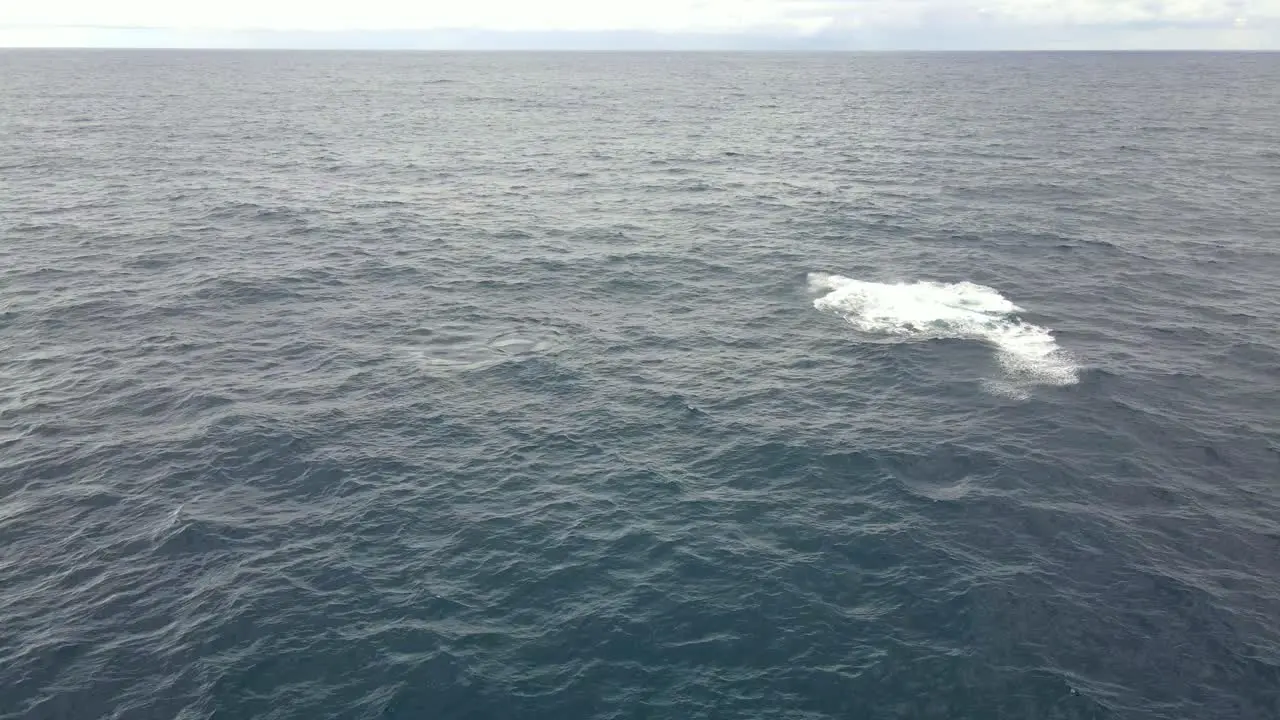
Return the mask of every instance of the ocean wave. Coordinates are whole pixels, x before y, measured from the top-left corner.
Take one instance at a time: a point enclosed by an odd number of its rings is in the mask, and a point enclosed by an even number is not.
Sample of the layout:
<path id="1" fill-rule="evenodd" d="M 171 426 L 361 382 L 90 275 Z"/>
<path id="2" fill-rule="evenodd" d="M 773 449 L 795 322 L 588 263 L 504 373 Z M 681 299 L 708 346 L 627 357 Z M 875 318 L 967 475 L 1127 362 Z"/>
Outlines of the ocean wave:
<path id="1" fill-rule="evenodd" d="M 968 282 L 944 283 L 927 281 L 896 283 L 869 282 L 827 273 L 809 273 L 809 290 L 817 296 L 812 303 L 818 310 L 837 314 L 864 333 L 918 340 L 949 338 L 981 340 L 995 347 L 1009 380 L 1021 384 L 1071 385 L 1078 381 L 1078 368 L 1056 343 L 1051 330 L 1024 321 L 1017 315 L 1023 310 L 993 288 Z"/>

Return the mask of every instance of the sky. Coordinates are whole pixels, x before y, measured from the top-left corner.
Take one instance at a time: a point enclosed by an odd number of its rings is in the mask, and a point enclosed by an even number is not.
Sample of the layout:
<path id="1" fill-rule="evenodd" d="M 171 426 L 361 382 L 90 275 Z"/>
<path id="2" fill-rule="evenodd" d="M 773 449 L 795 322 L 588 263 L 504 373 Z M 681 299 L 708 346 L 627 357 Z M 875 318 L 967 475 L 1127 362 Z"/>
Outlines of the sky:
<path id="1" fill-rule="evenodd" d="M 444 49 L 747 49 L 757 50 L 1206 49 L 1280 50 L 1280 0 L 343 0 L 195 0 L 0 0 L 0 47 L 306 47 Z"/>

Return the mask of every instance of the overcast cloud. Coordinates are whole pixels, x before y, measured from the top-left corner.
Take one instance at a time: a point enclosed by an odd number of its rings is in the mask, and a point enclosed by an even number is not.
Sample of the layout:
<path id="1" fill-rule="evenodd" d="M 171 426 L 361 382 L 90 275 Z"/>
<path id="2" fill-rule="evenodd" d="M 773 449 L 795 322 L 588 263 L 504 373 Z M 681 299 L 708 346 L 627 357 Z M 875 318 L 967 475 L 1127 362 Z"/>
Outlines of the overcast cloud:
<path id="1" fill-rule="evenodd" d="M 343 3 L 320 0 L 227 0 L 187 3 L 170 0 L 0 0 L 0 46 L 131 46 L 536 47 L 668 47 L 825 49 L 1138 48 L 1213 48 L 1280 49 L 1280 0 L 613 0 L 418 0 L 358 0 Z"/>

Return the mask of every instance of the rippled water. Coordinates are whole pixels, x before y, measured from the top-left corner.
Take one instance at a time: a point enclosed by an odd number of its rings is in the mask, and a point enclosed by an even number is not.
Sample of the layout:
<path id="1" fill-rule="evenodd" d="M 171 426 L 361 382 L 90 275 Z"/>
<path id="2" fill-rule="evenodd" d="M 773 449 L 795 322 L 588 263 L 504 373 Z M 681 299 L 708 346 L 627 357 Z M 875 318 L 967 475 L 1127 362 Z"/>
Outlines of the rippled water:
<path id="1" fill-rule="evenodd" d="M 2 52 L 0 64 L 0 718 L 1217 718 L 1280 717 L 1280 55 L 511 55 L 99 52 Z"/>

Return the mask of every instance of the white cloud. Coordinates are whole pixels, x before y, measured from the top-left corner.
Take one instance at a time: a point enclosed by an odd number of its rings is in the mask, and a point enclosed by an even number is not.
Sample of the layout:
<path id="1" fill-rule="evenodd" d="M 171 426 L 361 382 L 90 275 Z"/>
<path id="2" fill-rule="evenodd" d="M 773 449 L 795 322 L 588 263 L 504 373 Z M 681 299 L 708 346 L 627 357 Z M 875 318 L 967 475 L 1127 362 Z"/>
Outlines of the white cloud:
<path id="1" fill-rule="evenodd" d="M 995 15 L 1010 22 L 1032 25 L 1113 25 L 1137 23 L 1231 23 L 1240 15 L 1242 3 L 1225 0 L 1165 0 L 1158 2 L 1142 0 L 995 0 L 986 5 Z"/>
<path id="2" fill-rule="evenodd" d="M 399 0 L 359 0 L 355 2 L 308 2 L 304 0 L 222 0 L 218 2 L 185 3 L 156 0 L 119 0 L 105 3 L 82 0 L 45 0 L 31 3 L 2 0 L 6 5 L 0 10 L 0 25 L 94 25 L 234 29 L 310 30 L 317 31 L 395 29 L 476 28 L 495 30 L 547 30 L 590 31 L 628 29 L 658 31 L 730 31 L 756 27 L 773 27 L 808 21 L 784 0 L 635 0 L 620 2 L 593 0 L 549 0 L 530 2 L 515 0 L 428 0 L 416 4 Z"/>
<path id="3" fill-rule="evenodd" d="M 76 44 L 84 28 L 119 27 L 165 28 L 188 32 L 260 30 L 283 31 L 353 31 L 459 29 L 529 32 L 561 31 L 586 32 L 625 30 L 660 33 L 769 34 L 794 37 L 845 32 L 872 32 L 908 28 L 980 34 L 995 28 L 1122 28 L 1138 26 L 1203 27 L 1206 32 L 1236 32 L 1239 39 L 1248 34 L 1251 43 L 1280 44 L 1280 0 L 612 0 L 347 0 L 216 0 L 212 2 L 180 2 L 169 0 L 0 0 L 0 44 Z M 53 43 L 70 37 L 71 43 Z"/>

